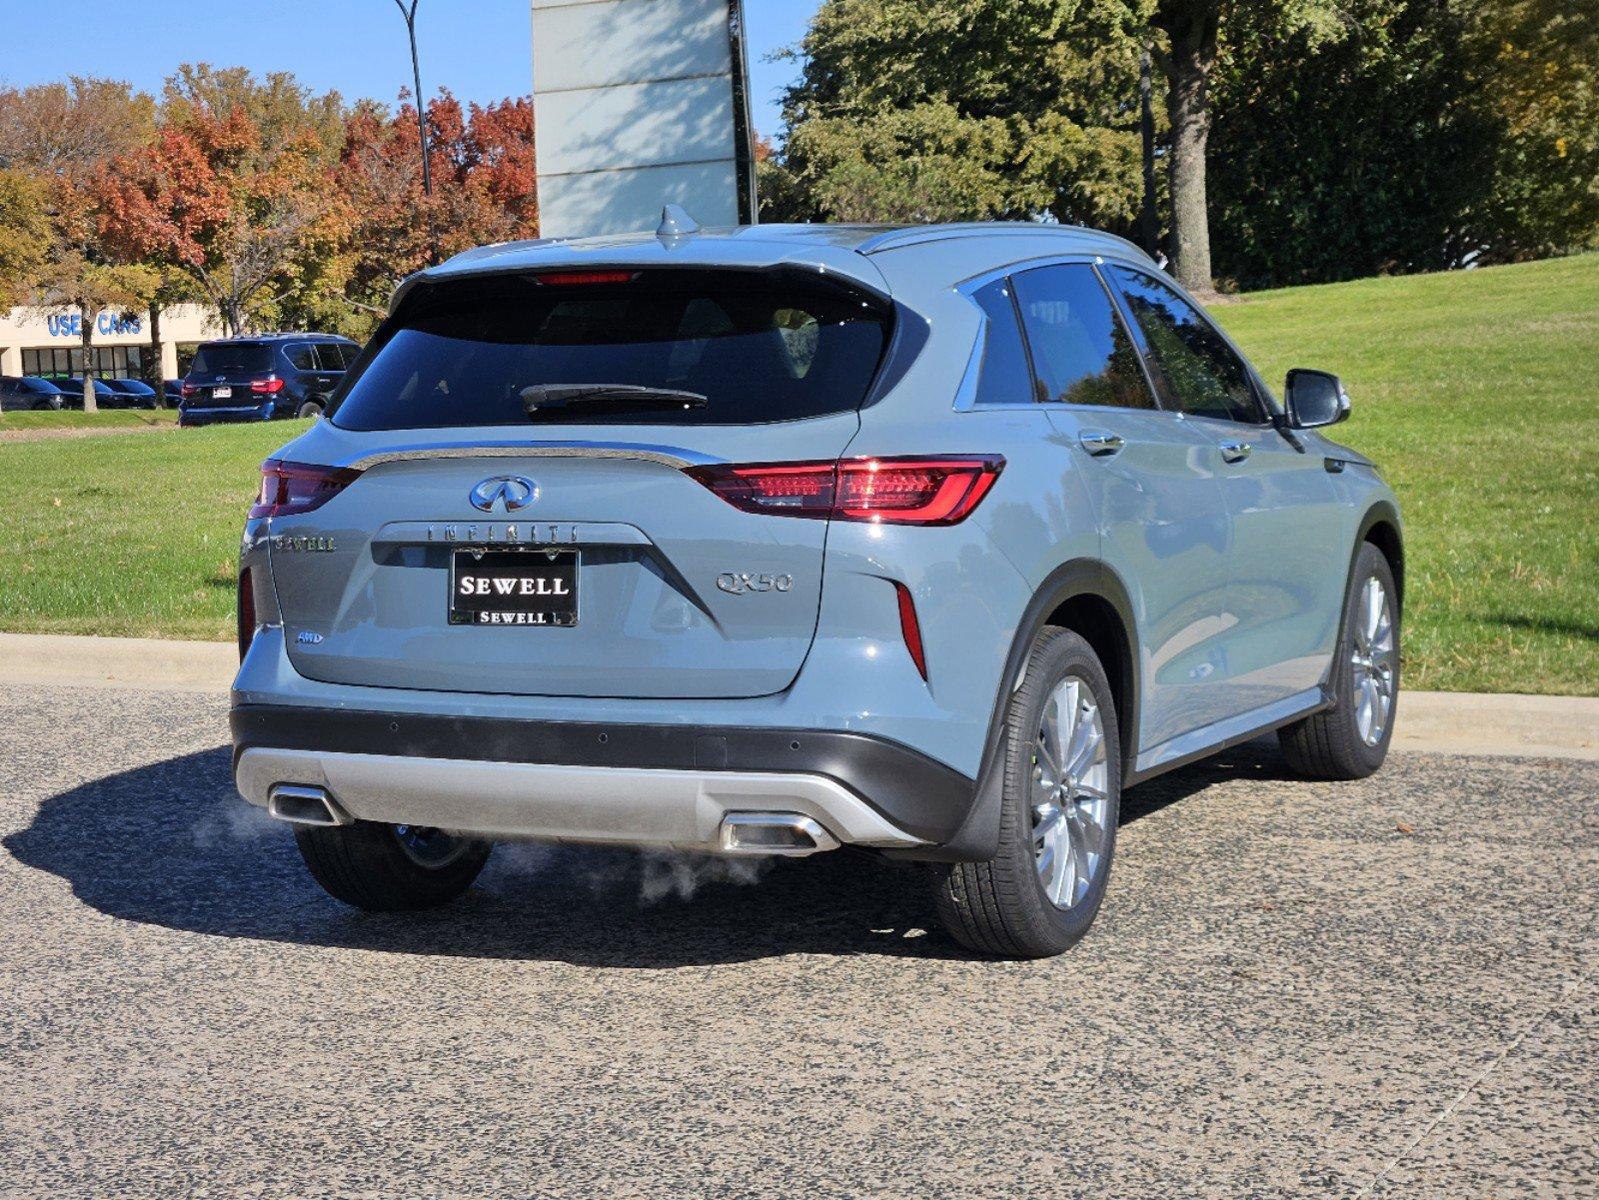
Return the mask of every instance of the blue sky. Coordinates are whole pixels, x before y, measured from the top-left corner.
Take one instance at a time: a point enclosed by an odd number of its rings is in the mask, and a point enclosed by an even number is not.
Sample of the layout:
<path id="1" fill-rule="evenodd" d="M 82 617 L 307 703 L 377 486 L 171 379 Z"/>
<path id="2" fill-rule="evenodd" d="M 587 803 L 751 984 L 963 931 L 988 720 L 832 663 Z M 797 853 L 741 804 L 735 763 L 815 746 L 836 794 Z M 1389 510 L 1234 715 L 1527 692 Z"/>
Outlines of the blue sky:
<path id="1" fill-rule="evenodd" d="M 288 70 L 317 90 L 338 89 L 347 99 L 368 96 L 391 102 L 410 77 L 404 24 L 392 0 L 144 0 L 130 4 L 85 5 L 37 0 L 0 0 L 0 24 L 5 44 L 0 53 L 0 82 L 17 86 L 59 79 L 74 73 L 123 78 L 153 93 L 181 61 L 203 61 L 220 66 L 244 65 L 256 71 Z M 461 99 L 482 101 L 527 93 L 531 88 L 530 0 L 419 0 L 418 26 L 425 91 L 447 86 Z M 792 75 L 792 65 L 763 62 L 773 49 L 798 40 L 820 0 L 745 0 L 751 62 L 751 91 L 756 129 L 765 135 L 777 131 L 777 95 Z"/>

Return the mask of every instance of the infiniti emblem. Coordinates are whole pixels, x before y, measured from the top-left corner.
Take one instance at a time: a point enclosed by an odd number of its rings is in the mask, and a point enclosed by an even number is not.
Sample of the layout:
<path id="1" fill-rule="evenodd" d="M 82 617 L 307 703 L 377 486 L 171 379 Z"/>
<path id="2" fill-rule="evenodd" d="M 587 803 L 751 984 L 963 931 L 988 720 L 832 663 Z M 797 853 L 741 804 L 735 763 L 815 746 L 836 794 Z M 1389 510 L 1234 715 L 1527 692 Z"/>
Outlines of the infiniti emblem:
<path id="1" fill-rule="evenodd" d="M 470 494 L 470 501 L 478 510 L 491 513 L 498 503 L 507 514 L 525 508 L 536 500 L 539 494 L 539 487 L 532 481 L 522 476 L 497 476 L 483 480 L 473 488 Z"/>

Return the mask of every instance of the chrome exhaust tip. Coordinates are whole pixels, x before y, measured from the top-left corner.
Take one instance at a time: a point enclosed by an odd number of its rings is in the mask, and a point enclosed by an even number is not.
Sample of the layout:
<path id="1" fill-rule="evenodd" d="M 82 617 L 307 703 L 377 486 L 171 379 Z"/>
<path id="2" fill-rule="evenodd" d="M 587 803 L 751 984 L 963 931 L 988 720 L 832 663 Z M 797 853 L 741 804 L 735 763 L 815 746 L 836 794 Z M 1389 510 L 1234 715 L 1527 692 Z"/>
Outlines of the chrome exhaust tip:
<path id="1" fill-rule="evenodd" d="M 269 816 L 291 824 L 318 827 L 352 826 L 354 820 L 323 788 L 299 785 L 275 784 L 269 791 L 267 809 Z"/>
<path id="2" fill-rule="evenodd" d="M 718 844 L 721 853 L 731 855 L 760 856 L 803 856 L 839 848 L 840 842 L 814 818 L 798 813 L 750 813 L 726 813 L 720 826 Z"/>

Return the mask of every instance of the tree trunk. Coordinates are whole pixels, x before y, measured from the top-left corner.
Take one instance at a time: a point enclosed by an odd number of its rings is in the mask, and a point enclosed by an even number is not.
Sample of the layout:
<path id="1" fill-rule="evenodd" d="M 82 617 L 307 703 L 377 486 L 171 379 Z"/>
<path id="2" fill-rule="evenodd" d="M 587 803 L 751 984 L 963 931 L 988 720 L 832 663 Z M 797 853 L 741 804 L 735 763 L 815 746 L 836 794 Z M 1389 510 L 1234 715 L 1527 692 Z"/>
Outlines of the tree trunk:
<path id="1" fill-rule="evenodd" d="M 1168 108 L 1171 129 L 1170 184 L 1172 207 L 1172 270 L 1177 280 L 1192 292 L 1213 292 L 1206 189 L 1206 156 L 1210 124 L 1208 77 L 1216 59 L 1218 20 L 1212 3 L 1182 4 L 1167 30 L 1170 41 Z"/>
<path id="2" fill-rule="evenodd" d="M 83 359 L 83 409 L 85 413 L 93 413 L 98 411 L 94 379 L 92 341 L 95 315 L 87 301 L 79 304 L 81 316 L 80 333 L 80 343 Z"/>
<path id="3" fill-rule="evenodd" d="M 1142 156 L 1143 193 L 1140 220 L 1140 233 L 1144 248 L 1152 257 L 1158 252 L 1160 235 L 1156 193 L 1155 136 L 1152 106 L 1152 76 L 1150 51 L 1146 48 L 1141 56 L 1139 85 Z"/>
<path id="4" fill-rule="evenodd" d="M 162 305 L 158 302 L 152 301 L 148 307 L 149 323 L 149 351 L 150 357 L 143 372 L 145 382 L 154 387 L 158 394 L 158 407 L 165 407 L 165 382 L 162 368 L 160 328 Z"/>

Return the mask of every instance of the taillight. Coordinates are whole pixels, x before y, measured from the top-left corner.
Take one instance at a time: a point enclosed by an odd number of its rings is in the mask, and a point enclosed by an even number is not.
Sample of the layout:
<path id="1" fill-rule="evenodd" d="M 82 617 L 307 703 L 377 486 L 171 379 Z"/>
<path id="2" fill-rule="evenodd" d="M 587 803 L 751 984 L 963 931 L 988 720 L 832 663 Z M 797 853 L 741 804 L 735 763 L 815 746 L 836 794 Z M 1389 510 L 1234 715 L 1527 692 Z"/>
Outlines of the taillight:
<path id="1" fill-rule="evenodd" d="M 274 394 L 282 390 L 286 381 L 272 374 L 265 379 L 253 380 L 250 384 L 250 389 L 253 393 L 264 394 Z"/>
<path id="2" fill-rule="evenodd" d="M 242 662 L 253 640 L 257 628 L 253 591 L 252 568 L 246 567 L 239 575 L 236 612 L 237 626 L 237 637 L 240 661 Z"/>
<path id="3" fill-rule="evenodd" d="M 199 389 L 198 387 L 187 382 L 180 383 L 180 393 L 186 398 L 191 397 L 198 393 Z"/>
<path id="4" fill-rule="evenodd" d="M 924 680 L 928 678 L 922 638 L 919 622 L 911 593 L 906 585 L 896 581 L 894 585 L 897 593 L 898 607 L 903 639 L 911 658 Z"/>
<path id="5" fill-rule="evenodd" d="M 293 515 L 312 511 L 340 492 L 361 473 L 357 469 L 334 468 L 292 463 L 270 459 L 263 462 L 260 493 L 249 511 L 250 519 Z"/>
<path id="6" fill-rule="evenodd" d="M 856 459 L 831 462 L 719 465 L 690 468 L 688 473 L 732 505 L 745 511 L 776 515 L 915 525 L 953 525 L 968 516 L 991 488 L 1005 463 L 998 455 L 967 455 L 945 457 Z"/>

